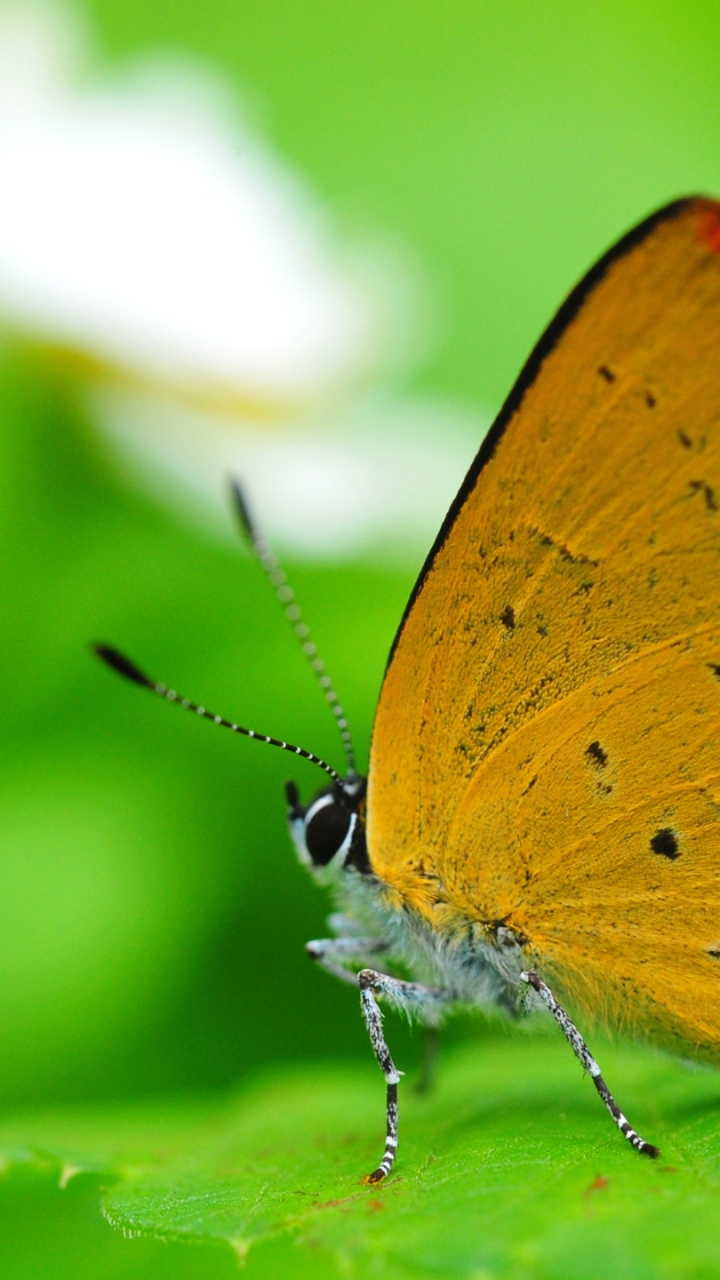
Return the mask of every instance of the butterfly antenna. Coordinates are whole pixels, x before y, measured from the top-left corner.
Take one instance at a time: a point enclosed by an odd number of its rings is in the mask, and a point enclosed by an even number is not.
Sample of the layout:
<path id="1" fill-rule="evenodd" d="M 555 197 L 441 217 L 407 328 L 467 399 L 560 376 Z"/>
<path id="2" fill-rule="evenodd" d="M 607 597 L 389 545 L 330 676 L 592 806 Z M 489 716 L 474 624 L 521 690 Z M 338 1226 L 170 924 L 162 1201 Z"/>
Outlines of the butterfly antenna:
<path id="1" fill-rule="evenodd" d="M 96 655 L 111 668 L 126 679 L 144 687 L 167 701 L 176 703 L 185 709 L 228 729 L 233 732 L 279 748 L 309 761 L 322 769 L 336 783 L 341 787 L 343 781 L 338 773 L 329 765 L 313 753 L 294 745 L 236 724 L 183 697 L 173 689 L 160 682 L 156 682 L 142 671 L 128 658 L 113 647 L 103 644 L 96 644 L 91 647 Z"/>
<path id="2" fill-rule="evenodd" d="M 260 564 L 271 584 L 289 622 L 316 676 L 334 715 L 341 737 L 347 761 L 349 777 L 355 776 L 355 752 L 345 713 L 299 607 L 294 593 L 283 569 L 269 544 L 257 527 L 251 515 L 242 489 L 236 481 L 231 481 L 231 491 L 234 505 L 243 531 L 250 543 Z"/>

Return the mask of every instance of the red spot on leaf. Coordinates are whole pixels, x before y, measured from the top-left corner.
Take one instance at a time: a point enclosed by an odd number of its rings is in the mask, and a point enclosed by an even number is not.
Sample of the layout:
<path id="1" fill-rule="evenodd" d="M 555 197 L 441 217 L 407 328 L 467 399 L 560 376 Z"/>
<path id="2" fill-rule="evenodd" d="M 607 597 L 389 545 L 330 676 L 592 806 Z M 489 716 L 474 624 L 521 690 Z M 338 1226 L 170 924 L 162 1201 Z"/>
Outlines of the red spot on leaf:
<path id="1" fill-rule="evenodd" d="M 700 213 L 698 221 L 698 230 L 700 238 L 713 253 L 720 253 L 720 204 L 708 201 Z"/>
<path id="2" fill-rule="evenodd" d="M 586 1189 L 584 1193 L 585 1197 L 589 1197 L 594 1192 L 605 1189 L 609 1184 L 609 1179 L 602 1175 L 598 1175 L 594 1180 Z"/>
<path id="3" fill-rule="evenodd" d="M 385 1209 L 383 1202 L 377 1199 L 373 1199 L 369 1201 L 370 1209 L 375 1212 Z"/>

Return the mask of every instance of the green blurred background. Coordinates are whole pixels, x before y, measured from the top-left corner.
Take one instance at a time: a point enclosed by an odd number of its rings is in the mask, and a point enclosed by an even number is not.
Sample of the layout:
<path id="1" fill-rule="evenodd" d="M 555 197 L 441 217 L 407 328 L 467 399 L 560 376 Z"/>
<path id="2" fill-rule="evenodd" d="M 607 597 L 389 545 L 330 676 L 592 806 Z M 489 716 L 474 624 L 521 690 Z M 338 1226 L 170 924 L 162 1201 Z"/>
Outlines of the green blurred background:
<path id="1" fill-rule="evenodd" d="M 0 353 L 0 537 L 3 592 L 0 796 L 0 1099 L 6 1107 L 225 1085 L 266 1060 L 369 1054 L 355 999 L 304 960 L 303 942 L 323 934 L 328 903 L 296 863 L 286 835 L 282 785 L 289 772 L 286 759 L 181 716 L 113 678 L 88 656 L 88 641 L 111 638 L 154 672 L 216 709 L 338 759 L 333 725 L 261 575 L 245 555 L 204 538 L 120 477 L 68 384 L 28 346 L 9 342 Z M 327 200 L 340 224 L 406 243 L 426 273 L 437 314 L 437 344 L 406 386 L 495 411 L 534 341 L 569 287 L 611 241 L 659 204 L 688 191 L 720 192 L 720 8 L 709 0 L 611 2 L 407 0 L 282 0 L 96 0 L 88 7 L 107 65 L 143 50 L 185 51 L 209 61 L 251 102 L 267 136 Z M 346 706 L 364 762 L 383 664 L 415 572 L 356 563 L 343 566 L 290 565 L 292 579 Z M 401 1066 L 417 1061 L 417 1043 L 395 1024 L 391 1032 Z M 292 767 L 305 792 L 316 785 L 315 771 Z"/>

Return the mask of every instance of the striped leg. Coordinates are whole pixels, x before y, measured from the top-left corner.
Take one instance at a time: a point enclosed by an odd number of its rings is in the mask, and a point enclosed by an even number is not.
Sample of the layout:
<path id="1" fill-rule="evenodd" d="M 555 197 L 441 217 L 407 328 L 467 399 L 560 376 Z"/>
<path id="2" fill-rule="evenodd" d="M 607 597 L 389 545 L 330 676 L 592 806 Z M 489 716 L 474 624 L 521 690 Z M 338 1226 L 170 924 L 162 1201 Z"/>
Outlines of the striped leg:
<path id="1" fill-rule="evenodd" d="M 551 990 L 535 971 L 526 971 L 520 974 L 521 981 L 527 984 L 538 994 L 555 1019 L 583 1067 L 591 1076 L 598 1092 L 613 1119 L 623 1135 L 637 1151 L 654 1159 L 660 1155 L 659 1149 L 653 1145 L 645 1142 L 631 1126 L 617 1105 L 602 1076 L 599 1065 L 592 1056 L 580 1032 L 556 1000 Z"/>
<path id="2" fill-rule="evenodd" d="M 399 1010 L 432 1026 L 439 1022 L 443 1010 L 452 1000 L 452 994 L 439 989 L 396 979 L 371 969 L 363 969 L 358 975 L 362 1012 L 373 1049 L 387 1084 L 386 1125 L 386 1139 L 383 1157 L 380 1166 L 366 1177 L 365 1181 L 372 1184 L 381 1182 L 389 1173 L 394 1163 L 398 1141 L 398 1110 L 397 1087 L 402 1075 L 396 1068 L 384 1037 L 381 1012 L 376 995 L 384 995 Z"/>
<path id="3" fill-rule="evenodd" d="M 403 1074 L 396 1069 L 384 1037 L 381 1012 L 377 997 L 384 996 L 397 1011 L 416 1018 L 427 1027 L 436 1028 L 441 1019 L 443 1011 L 453 999 L 452 993 L 440 989 L 401 980 L 370 968 L 363 968 L 358 974 L 349 965 L 361 963 L 372 955 L 389 951 L 389 944 L 382 939 L 347 935 L 337 938 L 317 940 L 307 943 L 306 950 L 309 956 L 335 977 L 360 989 L 361 1009 L 373 1049 L 387 1084 L 386 1122 L 386 1140 L 383 1158 L 379 1166 L 365 1179 L 369 1183 L 379 1183 L 388 1175 L 394 1162 L 398 1138 L 398 1109 L 397 1086 Z"/>
<path id="4" fill-rule="evenodd" d="M 398 1141 L 398 1110 L 397 1087 L 401 1077 L 394 1064 L 383 1034 L 382 1015 L 373 989 L 378 976 L 373 970 L 365 969 L 358 976 L 360 991 L 362 1012 L 373 1049 L 387 1084 L 387 1095 L 386 1112 L 387 1122 L 385 1148 L 382 1160 L 379 1166 L 366 1177 L 365 1181 L 370 1184 L 379 1183 L 388 1175 L 394 1162 Z"/>
<path id="5" fill-rule="evenodd" d="M 357 972 L 347 966 L 353 963 L 365 963 L 369 957 L 388 951 L 389 945 L 382 940 L 368 937 L 343 936 L 335 938 L 315 940 L 307 943 L 305 949 L 309 957 L 315 961 L 325 970 L 340 980 L 356 987 L 358 986 Z"/>

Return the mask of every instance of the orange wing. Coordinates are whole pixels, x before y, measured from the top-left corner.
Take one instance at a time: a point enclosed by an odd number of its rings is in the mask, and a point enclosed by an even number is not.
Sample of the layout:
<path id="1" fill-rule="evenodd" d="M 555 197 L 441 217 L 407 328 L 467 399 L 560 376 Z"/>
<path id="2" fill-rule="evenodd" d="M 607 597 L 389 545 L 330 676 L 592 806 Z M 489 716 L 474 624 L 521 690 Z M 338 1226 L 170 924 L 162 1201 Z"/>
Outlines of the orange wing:
<path id="1" fill-rule="evenodd" d="M 696 198 L 666 207 L 623 239 L 579 284 L 543 337 L 477 457 L 421 575 L 400 629 L 383 687 L 374 728 L 368 799 L 368 842 L 372 866 L 396 901 L 424 914 L 440 931 L 504 920 L 526 939 L 530 958 L 585 1013 L 645 1029 L 662 1039 L 720 1052 L 720 796 L 720 204 Z"/>

